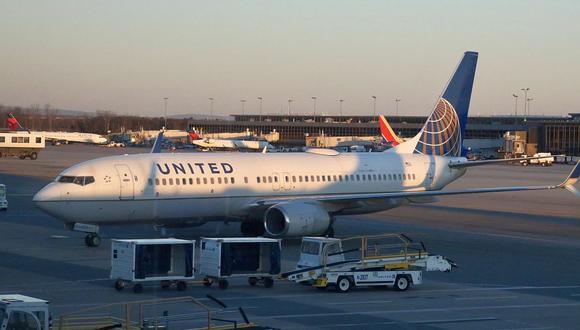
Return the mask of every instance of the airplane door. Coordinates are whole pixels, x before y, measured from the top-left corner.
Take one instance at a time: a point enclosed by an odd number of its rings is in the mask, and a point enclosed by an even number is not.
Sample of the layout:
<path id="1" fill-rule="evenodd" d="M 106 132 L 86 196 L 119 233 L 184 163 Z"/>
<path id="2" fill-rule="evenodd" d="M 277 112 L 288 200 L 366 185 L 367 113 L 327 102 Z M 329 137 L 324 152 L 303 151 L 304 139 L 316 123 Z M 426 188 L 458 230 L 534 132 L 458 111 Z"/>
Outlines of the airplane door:
<path id="1" fill-rule="evenodd" d="M 426 163 L 427 168 L 428 166 L 427 176 L 426 178 L 427 184 L 432 184 L 434 179 L 434 162 L 430 162 Z"/>
<path id="2" fill-rule="evenodd" d="M 280 176 L 281 188 L 285 190 L 289 190 L 292 188 L 291 177 L 289 173 L 285 172 L 283 174 L 282 172 Z"/>
<path id="3" fill-rule="evenodd" d="M 279 173 L 272 173 L 273 180 L 272 183 L 272 188 L 275 192 L 276 191 L 280 190 L 280 177 Z"/>
<path id="4" fill-rule="evenodd" d="M 122 200 L 134 199 L 134 186 L 133 177 L 129 167 L 123 164 L 118 164 L 120 165 L 115 165 L 120 181 L 120 194 L 119 198 Z"/>

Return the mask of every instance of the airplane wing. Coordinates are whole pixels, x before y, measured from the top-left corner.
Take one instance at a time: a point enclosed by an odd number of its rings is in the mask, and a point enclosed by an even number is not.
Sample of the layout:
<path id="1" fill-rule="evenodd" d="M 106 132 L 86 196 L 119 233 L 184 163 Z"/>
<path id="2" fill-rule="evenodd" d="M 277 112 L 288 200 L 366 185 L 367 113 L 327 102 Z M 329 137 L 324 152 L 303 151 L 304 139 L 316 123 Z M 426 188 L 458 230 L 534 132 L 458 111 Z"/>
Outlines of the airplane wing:
<path id="1" fill-rule="evenodd" d="M 161 153 L 161 149 L 163 138 L 164 131 L 162 130 L 161 130 L 158 135 L 154 143 L 150 152 L 151 153 Z"/>
<path id="2" fill-rule="evenodd" d="M 358 202 L 397 198 L 406 198 L 411 199 L 421 197 L 429 197 L 449 195 L 455 195 L 481 193 L 520 191 L 565 189 L 580 197 L 580 193 L 573 185 L 577 182 L 580 175 L 580 160 L 575 166 L 569 176 L 561 183 L 557 185 L 537 186 L 516 186 L 504 187 L 482 188 L 475 188 L 451 190 L 417 191 L 392 192 L 378 193 L 354 194 L 313 195 L 311 196 L 298 196 L 294 198 L 289 197 L 273 198 L 265 200 L 260 200 L 249 206 L 264 207 L 277 204 L 281 202 L 286 202 L 296 200 L 309 201 L 307 200 L 325 203 Z"/>

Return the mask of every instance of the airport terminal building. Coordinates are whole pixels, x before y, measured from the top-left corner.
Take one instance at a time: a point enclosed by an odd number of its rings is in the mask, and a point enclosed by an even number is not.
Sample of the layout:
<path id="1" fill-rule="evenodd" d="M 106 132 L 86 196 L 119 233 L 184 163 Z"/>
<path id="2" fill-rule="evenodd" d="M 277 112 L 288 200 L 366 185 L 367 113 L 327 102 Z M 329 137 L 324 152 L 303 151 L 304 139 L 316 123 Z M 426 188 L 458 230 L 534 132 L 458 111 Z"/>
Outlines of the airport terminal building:
<path id="1" fill-rule="evenodd" d="M 195 128 L 206 133 L 214 133 L 237 132 L 248 130 L 257 134 L 277 131 L 280 135 L 280 143 L 284 145 L 301 146 L 305 145 L 305 137 L 314 135 L 339 136 L 379 136 L 379 125 L 376 116 L 325 116 L 299 115 L 232 115 L 230 120 L 190 120 L 189 128 Z M 482 140 L 502 139 L 506 132 L 527 131 L 528 143 L 537 144 L 538 151 L 548 151 L 554 154 L 562 154 L 580 156 L 580 113 L 572 113 L 565 117 L 553 116 L 493 116 L 469 117 L 465 139 Z M 389 116 L 388 119 L 394 130 L 399 136 L 406 138 L 414 136 L 422 127 L 427 118 L 423 116 Z"/>

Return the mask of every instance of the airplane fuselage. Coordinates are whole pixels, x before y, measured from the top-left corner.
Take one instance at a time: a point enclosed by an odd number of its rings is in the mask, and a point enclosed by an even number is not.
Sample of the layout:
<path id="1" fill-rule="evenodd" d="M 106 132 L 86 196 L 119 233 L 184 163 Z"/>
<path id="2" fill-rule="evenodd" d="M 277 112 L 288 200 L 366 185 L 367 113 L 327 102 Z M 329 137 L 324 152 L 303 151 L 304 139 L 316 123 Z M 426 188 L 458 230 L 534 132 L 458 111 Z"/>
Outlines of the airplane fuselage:
<path id="1" fill-rule="evenodd" d="M 337 153 L 323 151 L 329 154 L 302 153 L 209 153 L 143 154 L 106 157 L 81 163 L 62 172 L 55 180 L 40 191 L 34 199 L 39 207 L 65 222 L 77 222 L 98 224 L 115 223 L 136 223 L 177 224 L 184 221 L 202 222 L 227 218 L 261 217 L 248 209 L 248 205 L 264 199 L 289 198 L 296 199 L 313 195 L 354 194 L 409 191 L 436 190 L 440 189 L 464 174 L 465 170 L 450 169 L 447 165 L 452 160 L 463 160 L 458 158 L 388 152 L 378 153 Z M 398 206 L 404 203 L 404 198 L 371 203 L 348 204 L 329 211 L 334 214 L 358 214 L 374 212 Z"/>

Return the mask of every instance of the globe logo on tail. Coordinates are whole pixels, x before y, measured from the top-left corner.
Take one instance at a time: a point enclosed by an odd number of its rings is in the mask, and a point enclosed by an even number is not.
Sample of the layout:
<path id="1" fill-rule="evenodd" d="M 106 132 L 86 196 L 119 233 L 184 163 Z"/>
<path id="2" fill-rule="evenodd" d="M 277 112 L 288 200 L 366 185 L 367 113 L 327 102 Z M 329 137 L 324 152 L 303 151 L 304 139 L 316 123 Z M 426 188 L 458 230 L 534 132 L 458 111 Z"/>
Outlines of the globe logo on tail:
<path id="1" fill-rule="evenodd" d="M 450 156 L 460 156 L 461 152 L 461 136 L 459 119 L 453 106 L 445 99 L 441 98 L 433 112 L 422 129 L 420 138 L 415 148 L 415 152 L 427 155 Z"/>

